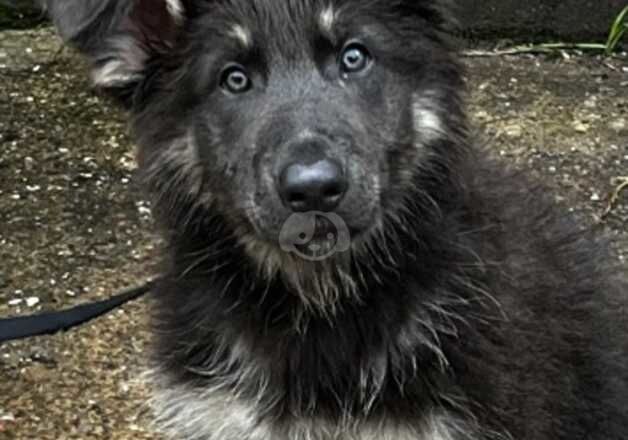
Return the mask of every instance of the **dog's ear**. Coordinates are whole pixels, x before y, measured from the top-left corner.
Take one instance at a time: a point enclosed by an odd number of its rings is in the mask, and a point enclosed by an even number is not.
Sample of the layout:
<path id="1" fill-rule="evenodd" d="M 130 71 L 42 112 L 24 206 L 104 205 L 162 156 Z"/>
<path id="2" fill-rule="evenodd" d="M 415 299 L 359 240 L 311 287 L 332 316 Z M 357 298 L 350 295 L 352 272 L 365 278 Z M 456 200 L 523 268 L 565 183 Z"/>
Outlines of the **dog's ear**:
<path id="1" fill-rule="evenodd" d="M 435 28 L 446 33 L 454 33 L 458 32 L 460 28 L 458 19 L 460 6 L 459 1 L 453 0 L 392 0 L 392 4 L 401 8 L 405 15 L 416 15 L 424 18 L 430 21 Z M 383 0 L 389 2 L 391 5 L 391 0 Z"/>
<path id="2" fill-rule="evenodd" d="M 441 29 L 449 33 L 454 33 L 460 31 L 460 24 L 459 20 L 460 12 L 460 2 L 453 0 L 438 0 L 434 2 L 433 7 L 438 17 L 440 17 L 440 25 Z"/>
<path id="3" fill-rule="evenodd" d="M 88 57 L 92 65 L 92 75 L 95 85 L 118 95 L 131 92 L 133 88 L 139 84 L 146 73 L 146 67 L 150 60 L 168 51 L 174 43 L 185 18 L 185 12 L 182 0 L 45 0 L 47 9 L 62 38 Z"/>

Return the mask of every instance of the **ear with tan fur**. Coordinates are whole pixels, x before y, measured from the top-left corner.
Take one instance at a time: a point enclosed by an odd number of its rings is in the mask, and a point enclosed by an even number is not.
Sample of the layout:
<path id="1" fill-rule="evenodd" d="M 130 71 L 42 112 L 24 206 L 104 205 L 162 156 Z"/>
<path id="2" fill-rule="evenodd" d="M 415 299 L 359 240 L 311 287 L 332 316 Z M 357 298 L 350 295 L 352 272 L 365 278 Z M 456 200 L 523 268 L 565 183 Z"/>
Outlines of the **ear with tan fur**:
<path id="1" fill-rule="evenodd" d="M 62 38 L 88 57 L 92 64 L 92 77 L 96 86 L 119 94 L 123 91 L 129 92 L 143 79 L 148 61 L 171 48 L 184 17 L 184 11 L 181 0 L 46 0 L 46 7 Z"/>

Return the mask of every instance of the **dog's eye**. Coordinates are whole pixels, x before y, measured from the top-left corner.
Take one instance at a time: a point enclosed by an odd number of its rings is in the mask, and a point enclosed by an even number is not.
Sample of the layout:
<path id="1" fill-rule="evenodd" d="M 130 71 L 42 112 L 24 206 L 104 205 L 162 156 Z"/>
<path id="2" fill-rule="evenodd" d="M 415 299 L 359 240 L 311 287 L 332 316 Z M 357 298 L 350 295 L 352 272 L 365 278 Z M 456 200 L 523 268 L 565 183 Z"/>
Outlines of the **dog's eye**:
<path id="1" fill-rule="evenodd" d="M 341 70 L 344 75 L 361 72 L 365 70 L 370 65 L 371 57 L 367 49 L 362 45 L 358 43 L 351 43 L 343 51 L 340 58 L 340 64 Z"/>
<path id="2" fill-rule="evenodd" d="M 220 85 L 222 88 L 234 94 L 242 93 L 248 91 L 251 87 L 251 81 L 242 66 L 232 65 L 225 68 L 221 74 Z"/>

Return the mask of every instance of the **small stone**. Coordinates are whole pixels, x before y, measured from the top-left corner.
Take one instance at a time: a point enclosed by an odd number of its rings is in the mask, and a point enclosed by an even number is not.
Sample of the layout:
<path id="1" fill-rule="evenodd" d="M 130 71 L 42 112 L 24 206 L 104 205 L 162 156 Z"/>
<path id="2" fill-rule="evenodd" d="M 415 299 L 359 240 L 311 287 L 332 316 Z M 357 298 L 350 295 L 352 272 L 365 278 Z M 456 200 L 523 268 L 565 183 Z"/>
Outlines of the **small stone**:
<path id="1" fill-rule="evenodd" d="M 138 211 L 140 215 L 150 215 L 152 211 L 150 210 L 152 209 L 143 206 L 139 206 L 141 207 L 138 207 Z"/>
<path id="2" fill-rule="evenodd" d="M 11 413 L 0 413 L 0 421 L 9 422 L 14 422 L 16 421 L 15 416 Z"/>
<path id="3" fill-rule="evenodd" d="M 611 122 L 610 125 L 611 128 L 616 131 L 620 131 L 624 130 L 627 126 L 626 120 L 624 119 L 618 119 Z"/>
<path id="4" fill-rule="evenodd" d="M 522 127 L 518 125 L 513 125 L 505 128 L 506 133 L 508 136 L 517 138 L 521 137 L 522 133 Z"/>
<path id="5" fill-rule="evenodd" d="M 597 104 L 597 97 L 595 96 L 593 96 L 584 101 L 584 106 L 591 109 L 591 108 L 595 108 Z"/>
<path id="6" fill-rule="evenodd" d="M 26 299 L 26 303 L 27 307 L 34 307 L 38 304 L 40 303 L 40 299 L 37 297 L 29 297 L 27 298 Z"/>

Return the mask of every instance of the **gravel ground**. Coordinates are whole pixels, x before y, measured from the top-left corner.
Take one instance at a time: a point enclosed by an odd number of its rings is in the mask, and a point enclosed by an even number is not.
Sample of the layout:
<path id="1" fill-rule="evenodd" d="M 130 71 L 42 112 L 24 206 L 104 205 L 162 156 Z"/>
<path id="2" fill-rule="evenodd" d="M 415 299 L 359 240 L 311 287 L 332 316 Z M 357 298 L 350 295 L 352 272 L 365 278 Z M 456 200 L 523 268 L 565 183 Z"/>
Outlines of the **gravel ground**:
<path id="1" fill-rule="evenodd" d="M 149 207 L 134 183 L 133 147 L 125 128 L 124 115 L 90 91 L 83 63 L 69 50 L 64 50 L 50 29 L 0 32 L 0 316 L 12 316 L 65 307 L 106 297 L 124 287 L 138 284 L 155 273 L 159 243 L 153 234 Z M 619 193 L 610 213 L 603 218 L 611 194 L 628 175 L 628 58 L 625 54 L 608 60 L 582 56 L 536 56 L 469 58 L 470 112 L 481 137 L 505 160 L 521 166 L 532 166 L 539 178 L 547 179 L 566 210 L 576 210 L 586 222 L 612 233 L 618 256 L 625 264 L 628 257 L 628 190 Z M 143 299 L 91 324 L 65 334 L 5 344 L 0 347 L 0 439 L 158 439 L 150 430 L 146 405 L 147 390 L 141 379 L 148 342 L 146 305 Z"/>

